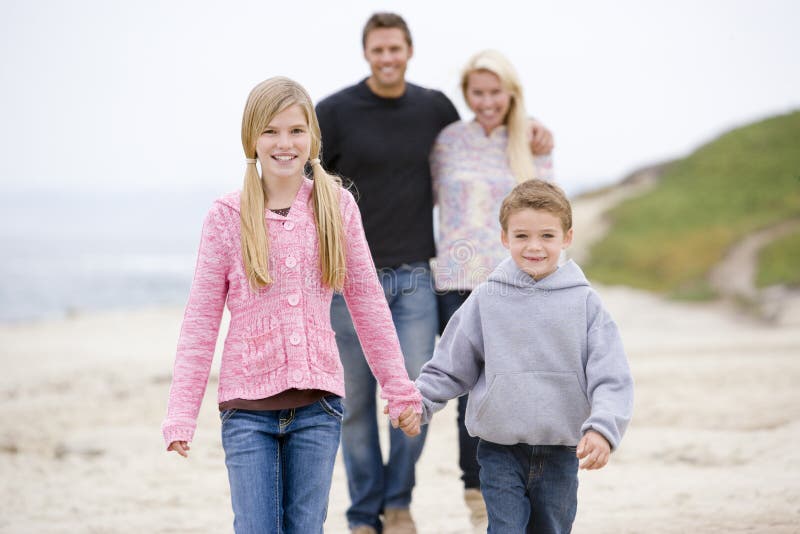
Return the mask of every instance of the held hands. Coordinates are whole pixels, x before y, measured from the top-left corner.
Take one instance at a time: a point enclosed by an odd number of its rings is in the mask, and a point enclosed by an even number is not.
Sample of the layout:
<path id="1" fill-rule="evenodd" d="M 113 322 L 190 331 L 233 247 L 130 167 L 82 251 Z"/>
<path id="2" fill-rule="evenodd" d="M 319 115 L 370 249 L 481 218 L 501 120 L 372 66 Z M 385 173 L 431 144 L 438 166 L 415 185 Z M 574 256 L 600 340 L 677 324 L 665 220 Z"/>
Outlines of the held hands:
<path id="1" fill-rule="evenodd" d="M 400 428 L 407 436 L 412 437 L 420 434 L 420 429 L 421 415 L 414 412 L 412 408 L 408 406 L 400 415 L 398 419 L 390 419 L 393 428 Z M 384 414 L 389 414 L 389 409 L 388 405 L 384 407 Z"/>
<path id="2" fill-rule="evenodd" d="M 576 455 L 578 459 L 583 461 L 580 464 L 580 469 L 593 470 L 599 469 L 605 466 L 609 461 L 611 452 L 609 443 L 601 434 L 593 430 L 588 430 L 580 441 L 577 447 Z"/>
<path id="3" fill-rule="evenodd" d="M 554 147 L 554 140 L 552 132 L 541 123 L 534 119 L 530 119 L 528 132 L 530 151 L 536 156 L 540 156 L 549 155 L 552 151 Z"/>
<path id="4" fill-rule="evenodd" d="M 191 449 L 187 441 L 173 441 L 169 446 L 167 450 L 176 452 L 183 457 L 188 458 L 188 451 Z"/>

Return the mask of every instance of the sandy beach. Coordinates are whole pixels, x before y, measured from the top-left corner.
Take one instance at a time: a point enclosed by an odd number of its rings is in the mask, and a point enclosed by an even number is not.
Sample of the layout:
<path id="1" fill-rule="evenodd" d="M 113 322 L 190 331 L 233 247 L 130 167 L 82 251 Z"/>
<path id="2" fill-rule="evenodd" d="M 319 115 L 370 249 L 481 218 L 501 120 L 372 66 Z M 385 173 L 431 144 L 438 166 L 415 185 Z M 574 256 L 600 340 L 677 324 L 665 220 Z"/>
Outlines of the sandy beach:
<path id="1" fill-rule="evenodd" d="M 765 322 L 724 303 L 692 304 L 671 302 L 650 294 L 621 287 L 599 287 L 600 294 L 620 326 L 636 383 L 635 415 L 627 434 L 607 469 L 581 474 L 576 533 L 704 532 L 800 532 L 800 441 L 800 316 L 797 296 L 775 321 Z M 0 355 L 4 372 L 0 378 L 0 396 L 4 404 L 0 421 L 0 533 L 232 533 L 232 519 L 215 399 L 219 361 L 217 356 L 189 460 L 165 452 L 159 429 L 164 413 L 182 309 L 157 309 L 75 316 L 64 320 L 0 326 Z M 454 402 L 434 419 L 419 467 L 412 511 L 423 534 L 469 533 L 458 473 Z M 349 501 L 342 461 L 337 462 L 325 532 L 347 533 L 344 511 Z M 597 213 L 576 204 L 576 241 L 580 243 L 581 229 L 597 219 L 580 219 L 578 213 Z"/>

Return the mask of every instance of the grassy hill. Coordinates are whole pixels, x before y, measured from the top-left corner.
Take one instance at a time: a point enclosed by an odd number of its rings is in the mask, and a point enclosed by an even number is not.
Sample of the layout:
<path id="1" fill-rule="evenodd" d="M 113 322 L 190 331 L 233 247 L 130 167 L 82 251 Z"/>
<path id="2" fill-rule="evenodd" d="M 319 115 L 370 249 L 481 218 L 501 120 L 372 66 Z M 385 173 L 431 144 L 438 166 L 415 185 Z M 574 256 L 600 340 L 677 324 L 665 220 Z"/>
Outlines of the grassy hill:
<path id="1" fill-rule="evenodd" d="M 721 260 L 727 250 L 745 235 L 791 218 L 800 217 L 800 111 L 768 119 L 736 129 L 703 146 L 686 158 L 673 162 L 664 173 L 656 187 L 643 195 L 621 203 L 609 213 L 612 223 L 610 233 L 592 247 L 587 272 L 592 279 L 606 284 L 622 284 L 665 293 L 678 298 L 697 299 L 713 297 L 707 278 L 710 269 Z M 800 264 L 796 237 L 789 236 L 786 247 L 770 247 L 764 261 L 770 264 L 761 268 L 771 283 L 781 282 L 796 283 Z"/>
<path id="2" fill-rule="evenodd" d="M 768 245 L 761 251 L 759 268 L 755 282 L 757 287 L 765 287 L 780 284 L 784 284 L 795 287 L 800 287 L 800 232 L 796 232 L 773 242 Z"/>

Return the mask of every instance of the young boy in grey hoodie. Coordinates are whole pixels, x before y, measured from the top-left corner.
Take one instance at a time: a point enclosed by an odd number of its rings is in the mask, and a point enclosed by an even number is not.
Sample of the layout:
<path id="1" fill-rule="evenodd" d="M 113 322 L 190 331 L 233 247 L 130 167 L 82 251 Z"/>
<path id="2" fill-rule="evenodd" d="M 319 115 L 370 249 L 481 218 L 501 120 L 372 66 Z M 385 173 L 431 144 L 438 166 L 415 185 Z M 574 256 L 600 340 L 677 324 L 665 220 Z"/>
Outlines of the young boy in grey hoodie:
<path id="1" fill-rule="evenodd" d="M 616 449 L 630 419 L 633 405 L 633 383 L 617 327 L 576 263 L 569 261 L 559 268 L 559 256 L 573 239 L 571 207 L 561 188 L 540 180 L 531 180 L 516 186 L 501 205 L 502 242 L 512 256 L 501 263 L 485 283 L 476 288 L 448 323 L 432 359 L 422 369 L 416 383 L 423 397 L 423 424 L 450 399 L 469 393 L 465 425 L 470 434 L 479 437 L 480 484 L 489 516 L 489 533 L 570 533 L 577 506 L 578 468 L 598 469 L 607 464 L 611 451 Z"/>

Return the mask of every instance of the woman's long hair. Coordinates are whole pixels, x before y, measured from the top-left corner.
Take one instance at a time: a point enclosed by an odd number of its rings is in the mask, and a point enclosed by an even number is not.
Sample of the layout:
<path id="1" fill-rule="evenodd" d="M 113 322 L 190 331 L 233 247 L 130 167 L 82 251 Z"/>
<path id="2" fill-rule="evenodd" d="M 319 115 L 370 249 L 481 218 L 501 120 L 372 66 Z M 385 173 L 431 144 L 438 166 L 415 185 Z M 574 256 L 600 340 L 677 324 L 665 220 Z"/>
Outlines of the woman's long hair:
<path id="1" fill-rule="evenodd" d="M 299 105 L 306 117 L 310 135 L 310 155 L 313 183 L 313 207 L 319 243 L 319 260 L 323 283 L 336 290 L 342 290 L 345 277 L 345 247 L 339 199 L 341 182 L 337 177 L 326 173 L 319 161 L 321 153 L 321 140 L 320 129 L 310 96 L 299 83 L 284 77 L 274 77 L 260 83 L 250 93 L 243 114 L 241 136 L 245 157 L 251 160 L 257 159 L 256 146 L 258 138 L 275 116 L 293 105 Z M 241 245 L 245 271 L 251 287 L 255 289 L 269 285 L 274 281 L 270 275 L 268 267 L 269 244 L 264 211 L 268 199 L 256 166 L 251 162 L 246 167 L 240 205 L 241 233 Z"/>
<path id="2" fill-rule="evenodd" d="M 484 50 L 473 56 L 467 63 L 462 72 L 461 85 L 463 96 L 467 102 L 468 77 L 471 73 L 479 71 L 488 71 L 498 76 L 501 84 L 511 95 L 510 106 L 504 121 L 507 127 L 508 137 L 507 154 L 510 168 L 518 183 L 537 177 L 528 139 L 529 120 L 525 109 L 523 93 L 519 78 L 513 66 L 507 58 L 495 50 Z"/>

